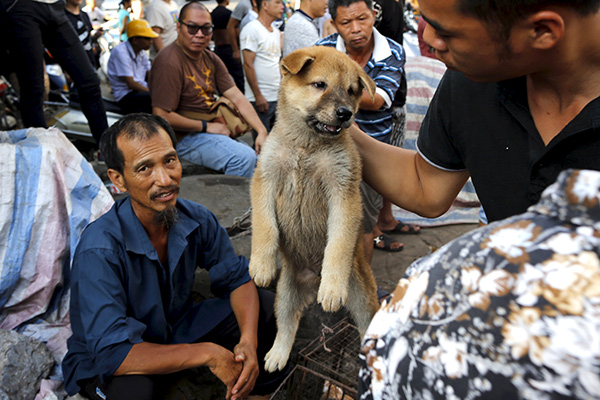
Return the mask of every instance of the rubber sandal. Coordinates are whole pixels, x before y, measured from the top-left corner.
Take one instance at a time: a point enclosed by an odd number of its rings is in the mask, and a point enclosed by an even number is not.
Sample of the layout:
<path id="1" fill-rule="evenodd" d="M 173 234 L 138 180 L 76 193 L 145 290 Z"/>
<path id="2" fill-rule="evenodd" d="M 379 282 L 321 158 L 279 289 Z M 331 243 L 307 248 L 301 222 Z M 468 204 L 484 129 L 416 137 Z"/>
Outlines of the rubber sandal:
<path id="1" fill-rule="evenodd" d="M 415 225 L 408 224 L 404 224 L 402 221 L 398 221 L 398 223 L 395 227 L 394 229 L 390 230 L 383 231 L 381 232 L 396 234 L 419 234 L 421 230 L 422 229 L 416 230 Z M 401 230 L 405 227 L 408 227 L 408 230 Z"/>
<path id="2" fill-rule="evenodd" d="M 380 250 L 390 252 L 399 252 L 403 250 L 404 246 L 401 242 L 400 247 L 396 248 L 392 248 L 391 245 L 394 241 L 397 241 L 388 235 L 384 234 L 381 235 L 373 239 L 374 244 L 374 248 Z M 383 241 L 384 246 L 382 247 L 376 246 Z"/>

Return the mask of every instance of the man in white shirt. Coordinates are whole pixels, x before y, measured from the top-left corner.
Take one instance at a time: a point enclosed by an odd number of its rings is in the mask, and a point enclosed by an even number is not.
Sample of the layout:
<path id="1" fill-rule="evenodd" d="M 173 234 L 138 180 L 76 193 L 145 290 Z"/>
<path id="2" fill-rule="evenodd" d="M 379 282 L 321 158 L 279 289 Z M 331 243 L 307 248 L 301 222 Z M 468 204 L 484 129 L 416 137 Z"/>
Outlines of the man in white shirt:
<path id="1" fill-rule="evenodd" d="M 290 17 L 286 23 L 283 39 L 283 57 L 298 49 L 314 45 L 321 37 L 319 29 L 319 18 L 323 17 L 327 9 L 327 0 L 302 0 L 300 4 L 300 8 Z"/>
<path id="2" fill-rule="evenodd" d="M 272 120 L 275 114 L 280 78 L 279 62 L 281 57 L 282 33 L 271 25 L 276 20 L 281 18 L 284 8 L 282 0 L 257 0 L 258 18 L 248 23 L 243 29 L 240 35 L 240 47 L 242 51 L 243 65 L 245 76 L 245 95 L 252 104 L 265 127 L 270 131 Z"/>
<path id="3" fill-rule="evenodd" d="M 179 17 L 180 6 L 173 0 L 153 0 L 145 10 L 146 18 L 152 28 L 159 36 L 153 39 L 153 44 L 150 50 L 150 59 L 154 59 L 157 53 L 164 47 L 175 41 L 177 37 L 177 32 L 176 28 Z"/>

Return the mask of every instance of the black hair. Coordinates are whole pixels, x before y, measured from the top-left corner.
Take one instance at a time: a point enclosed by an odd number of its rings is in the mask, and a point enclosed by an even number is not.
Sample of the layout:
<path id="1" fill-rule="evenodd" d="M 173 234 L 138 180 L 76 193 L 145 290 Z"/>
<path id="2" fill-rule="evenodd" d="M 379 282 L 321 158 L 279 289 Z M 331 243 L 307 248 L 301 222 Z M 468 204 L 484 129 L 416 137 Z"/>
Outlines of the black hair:
<path id="1" fill-rule="evenodd" d="M 495 34 L 495 38 L 505 41 L 509 39 L 511 30 L 515 23 L 521 19 L 526 17 L 549 6 L 558 6 L 567 7 L 573 9 L 582 16 L 587 16 L 597 12 L 600 8 L 600 0 L 489 0 L 485 1 L 479 0 L 458 0 L 458 10 L 465 14 L 474 16 L 486 22 L 492 28 L 491 33 Z"/>
<path id="2" fill-rule="evenodd" d="M 337 7 L 348 7 L 353 4 L 359 2 L 364 2 L 367 6 L 369 10 L 373 10 L 373 0 L 328 0 L 328 10 L 334 22 L 337 16 Z"/>
<path id="3" fill-rule="evenodd" d="M 147 139 L 159 134 L 160 129 L 164 130 L 170 137 L 174 147 L 176 147 L 176 140 L 174 131 L 168 122 L 160 116 L 144 113 L 136 113 L 127 115 L 119 120 L 105 131 L 102 136 L 99 145 L 101 154 L 105 161 L 107 167 L 115 170 L 122 174 L 124 166 L 124 157 L 122 152 L 117 145 L 117 139 L 121 136 L 125 135 L 129 139 L 139 138 L 140 139 Z"/>
<path id="4" fill-rule="evenodd" d="M 188 9 L 192 8 L 193 9 L 200 9 L 206 11 L 210 16 L 210 12 L 206 6 L 199 1 L 191 1 L 187 3 L 180 9 L 179 16 L 179 21 L 180 21 L 184 20 L 185 16 L 186 16 Z"/>

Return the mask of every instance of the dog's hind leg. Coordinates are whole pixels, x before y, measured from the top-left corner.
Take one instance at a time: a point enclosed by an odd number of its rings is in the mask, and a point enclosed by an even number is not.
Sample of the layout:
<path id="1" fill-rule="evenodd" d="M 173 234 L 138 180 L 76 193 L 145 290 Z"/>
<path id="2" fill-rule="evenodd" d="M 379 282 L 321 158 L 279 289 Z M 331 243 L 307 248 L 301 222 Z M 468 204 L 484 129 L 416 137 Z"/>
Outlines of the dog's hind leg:
<path id="1" fill-rule="evenodd" d="M 365 334 L 371 320 L 379 307 L 379 303 L 377 297 L 377 286 L 369 265 L 365 262 L 358 271 L 354 271 L 350 278 L 350 291 L 353 295 L 349 297 L 349 300 L 346 306 L 356 324 L 362 339 Z"/>
<path id="2" fill-rule="evenodd" d="M 275 309 L 277 328 L 277 334 L 273 345 L 271 349 L 265 357 L 265 364 L 264 369 L 269 372 L 283 369 L 287 363 L 291 351 L 302 314 L 305 308 L 309 305 L 313 303 L 316 296 L 316 290 L 309 284 L 298 283 L 295 278 L 293 268 L 288 265 L 284 265 L 281 271 L 277 287 L 277 291 L 275 305 Z"/>

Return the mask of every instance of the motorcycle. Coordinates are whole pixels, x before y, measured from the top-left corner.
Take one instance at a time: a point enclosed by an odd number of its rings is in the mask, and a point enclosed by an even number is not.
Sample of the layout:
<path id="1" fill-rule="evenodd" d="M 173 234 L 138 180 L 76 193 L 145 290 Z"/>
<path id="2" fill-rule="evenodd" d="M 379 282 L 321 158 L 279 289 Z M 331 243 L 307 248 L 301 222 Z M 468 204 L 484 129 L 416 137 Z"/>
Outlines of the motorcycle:
<path id="1" fill-rule="evenodd" d="M 19 99 L 16 91 L 9 81 L 4 76 L 0 75 L 0 130 L 11 130 L 21 128 L 23 124 L 20 122 L 19 109 Z"/>

